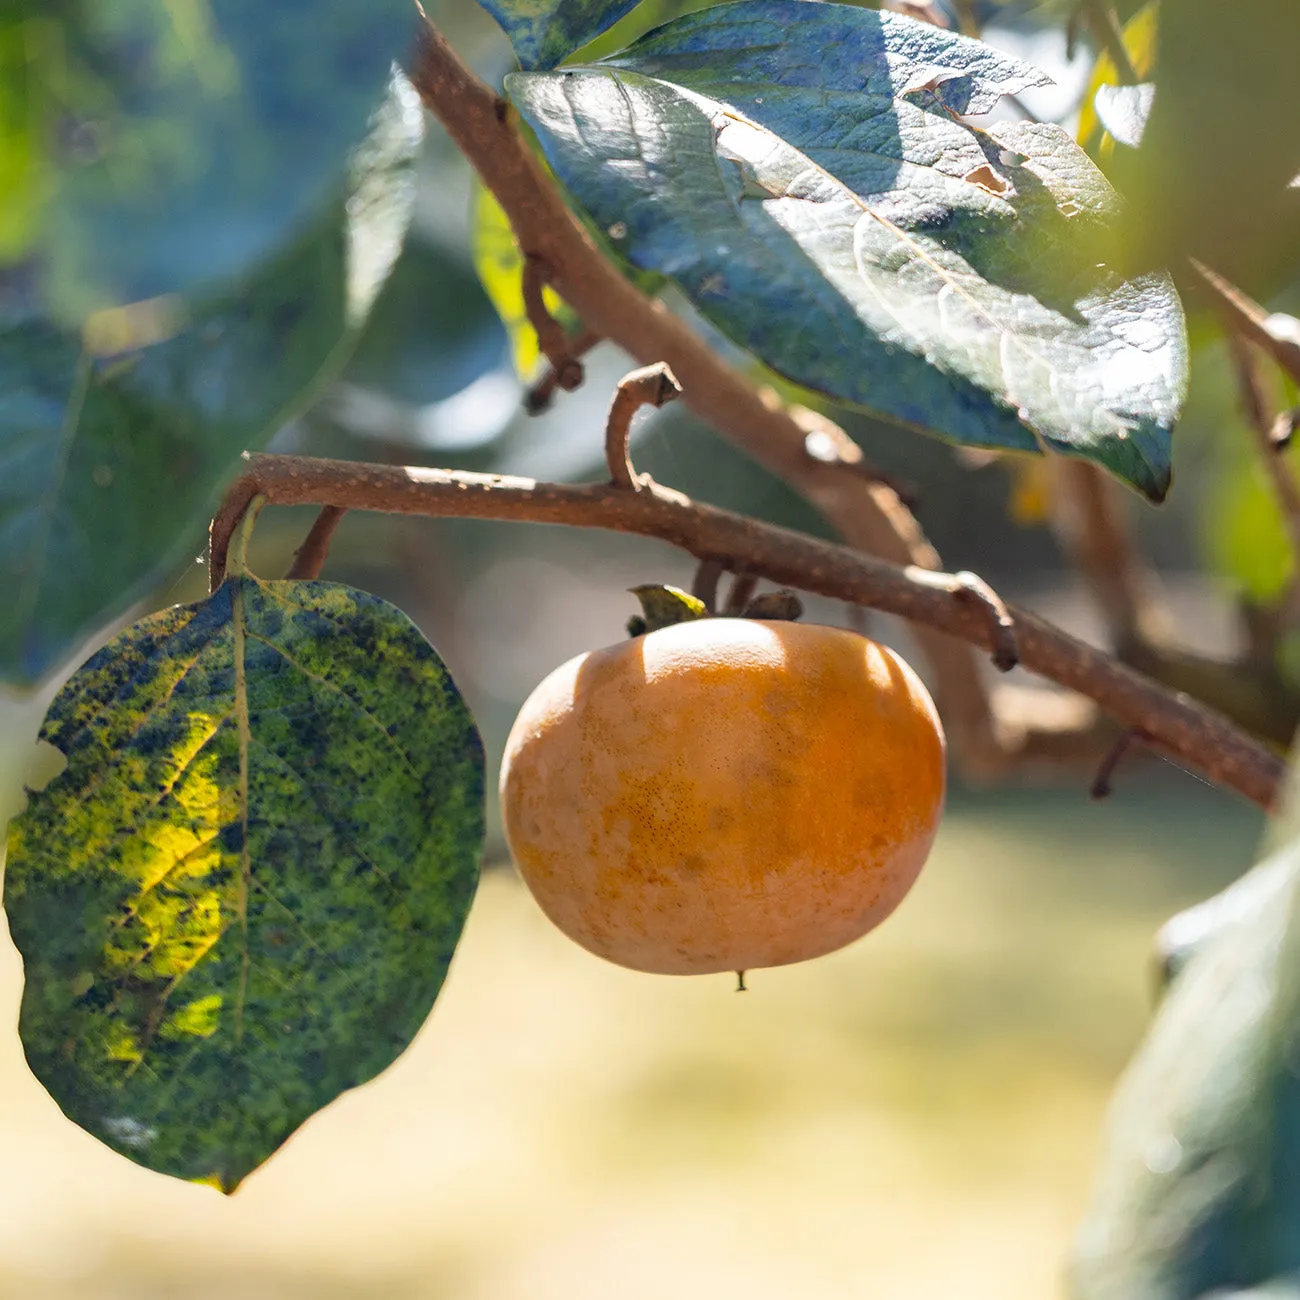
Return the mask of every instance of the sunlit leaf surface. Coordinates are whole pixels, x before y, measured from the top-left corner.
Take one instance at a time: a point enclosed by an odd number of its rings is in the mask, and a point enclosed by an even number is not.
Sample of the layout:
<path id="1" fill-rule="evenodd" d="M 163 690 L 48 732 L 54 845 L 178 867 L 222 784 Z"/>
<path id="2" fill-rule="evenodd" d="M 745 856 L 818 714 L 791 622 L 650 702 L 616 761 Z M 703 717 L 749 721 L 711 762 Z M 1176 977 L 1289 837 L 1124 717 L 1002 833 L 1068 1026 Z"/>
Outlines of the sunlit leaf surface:
<path id="1" fill-rule="evenodd" d="M 1171 427 L 1183 400 L 1187 366 L 1182 310 L 1168 277 L 1154 273 L 1126 281 L 1098 261 L 1120 212 L 1116 195 L 1081 149 L 1056 127 L 1024 123 L 974 127 L 958 115 L 986 113 L 1002 96 L 1042 82 L 1040 73 L 986 46 L 898 15 L 795 0 L 749 0 L 678 19 L 601 64 L 508 77 L 507 88 L 562 182 L 631 266 L 671 276 L 706 317 L 776 370 L 807 387 L 963 444 L 1034 451 L 1045 447 L 1097 461 L 1158 500 L 1169 488 Z"/>

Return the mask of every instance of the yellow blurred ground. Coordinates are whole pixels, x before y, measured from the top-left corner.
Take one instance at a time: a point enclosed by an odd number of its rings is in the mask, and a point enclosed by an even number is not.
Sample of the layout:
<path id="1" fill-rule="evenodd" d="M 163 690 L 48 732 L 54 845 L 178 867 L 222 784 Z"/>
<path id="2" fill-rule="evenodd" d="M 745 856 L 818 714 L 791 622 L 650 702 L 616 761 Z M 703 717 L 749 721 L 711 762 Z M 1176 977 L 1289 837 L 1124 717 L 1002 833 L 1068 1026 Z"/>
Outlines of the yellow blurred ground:
<path id="1" fill-rule="evenodd" d="M 1237 873 L 1250 860 L 1257 822 L 1212 791 L 1135 781 L 1111 806 L 1091 807 L 1082 793 L 958 799 L 920 884 L 892 922 L 848 951 L 803 967 L 754 973 L 744 996 L 726 978 L 662 979 L 628 973 L 590 958 L 553 931 L 507 871 L 488 875 L 438 1010 L 411 1050 L 389 1073 L 320 1114 L 231 1200 L 136 1169 L 68 1124 L 27 1073 L 14 1035 L 0 1033 L 0 1296 L 57 1300 L 435 1298 L 462 1300 L 923 1300 L 1049 1300 L 1087 1187 L 1105 1098 L 1148 1013 L 1148 938 L 1162 917 Z M 0 1008 L 15 1023 L 20 963 L 7 943 L 0 955 Z"/>

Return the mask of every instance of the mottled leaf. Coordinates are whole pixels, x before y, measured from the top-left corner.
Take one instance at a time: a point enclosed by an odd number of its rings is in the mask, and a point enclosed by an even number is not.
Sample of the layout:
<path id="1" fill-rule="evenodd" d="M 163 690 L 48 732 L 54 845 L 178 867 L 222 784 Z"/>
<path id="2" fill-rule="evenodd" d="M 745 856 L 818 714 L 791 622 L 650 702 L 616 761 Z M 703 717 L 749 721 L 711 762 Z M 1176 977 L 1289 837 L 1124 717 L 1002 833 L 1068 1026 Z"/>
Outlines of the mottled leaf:
<path id="1" fill-rule="evenodd" d="M 401 612 L 364 592 L 324 582 L 262 582 L 236 571 L 211 599 L 148 617 L 111 642 L 74 675 L 50 708 L 41 735 L 67 757 L 67 767 L 11 825 L 4 902 L 27 975 L 19 1029 L 30 1067 L 69 1117 L 116 1150 L 149 1168 L 231 1190 L 321 1106 L 389 1066 L 423 1023 L 438 993 L 474 892 L 483 830 L 483 759 L 474 722 L 435 652 Z"/>
<path id="2" fill-rule="evenodd" d="M 639 0 L 480 0 L 484 7 L 500 24 L 509 38 L 522 67 L 526 69 L 549 69 L 606 30 L 636 6 Z"/>
<path id="3" fill-rule="evenodd" d="M 1212 1295 L 1287 1294 L 1273 1288 L 1300 1274 L 1300 928 L 1296 910 L 1300 844 L 1294 843 L 1263 864 L 1165 938 L 1170 953 L 1180 966 L 1146 1041 L 1123 1079 L 1112 1109 L 1100 1179 L 1075 1253 L 1072 1292 L 1077 1300 L 1197 1300 Z"/>
<path id="4" fill-rule="evenodd" d="M 194 299 L 176 296 L 97 315 L 81 337 L 33 314 L 0 312 L 0 587 L 0 678 L 26 684 L 49 672 L 85 637 L 122 610 L 198 539 L 215 493 L 243 450 L 263 444 L 345 359 L 402 243 L 413 203 L 412 161 L 423 129 L 422 110 L 410 84 L 398 77 L 368 140 L 355 154 L 348 184 L 276 258 L 218 296 Z"/>
<path id="5" fill-rule="evenodd" d="M 77 326 L 86 312 L 199 288 L 253 272 L 336 194 L 347 154 L 362 143 L 395 61 L 405 55 L 417 27 L 409 0 L 280 0 L 216 0 L 180 5 L 163 0 L 7 0 L 0 15 L 0 65 L 9 120 L 28 128 L 12 138 L 0 125 L 0 178 L 20 170 L 30 181 L 14 197 L 39 219 L 26 222 L 26 239 L 0 238 L 0 265 L 22 258 L 22 274 L 5 287 L 57 324 Z"/>
<path id="6" fill-rule="evenodd" d="M 798 0 L 746 0 L 674 21 L 603 64 L 508 77 L 507 88 L 566 188 L 632 265 L 670 276 L 708 319 L 780 373 L 809 388 L 960 443 L 1032 451 L 1048 448 L 1097 461 L 1159 500 L 1170 478 L 1170 432 L 1185 390 L 1187 361 L 1181 305 L 1167 276 L 1155 273 L 1126 281 L 1098 261 L 1117 220 L 1119 200 L 1084 152 L 1056 127 L 1025 123 L 974 127 L 955 115 L 988 112 L 1002 95 L 1039 83 L 1042 75 L 983 45 L 898 15 Z"/>

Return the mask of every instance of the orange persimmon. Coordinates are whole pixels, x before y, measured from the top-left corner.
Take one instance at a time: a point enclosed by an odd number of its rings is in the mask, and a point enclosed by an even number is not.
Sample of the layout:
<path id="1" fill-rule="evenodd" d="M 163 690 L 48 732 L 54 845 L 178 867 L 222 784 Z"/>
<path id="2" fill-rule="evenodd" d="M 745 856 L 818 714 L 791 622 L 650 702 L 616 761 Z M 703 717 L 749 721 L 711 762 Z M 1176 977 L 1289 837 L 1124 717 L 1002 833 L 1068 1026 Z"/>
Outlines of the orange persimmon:
<path id="1" fill-rule="evenodd" d="M 563 932 L 598 956 L 640 971 L 674 974 L 739 971 L 803 961 L 839 949 L 873 928 L 895 909 L 917 877 L 936 833 L 945 791 L 945 744 L 938 715 L 922 682 L 896 653 L 857 634 L 831 627 L 735 618 L 709 618 L 670 626 L 572 659 L 543 680 L 524 705 L 508 738 L 500 785 L 505 834 L 517 868 L 542 909 Z"/>

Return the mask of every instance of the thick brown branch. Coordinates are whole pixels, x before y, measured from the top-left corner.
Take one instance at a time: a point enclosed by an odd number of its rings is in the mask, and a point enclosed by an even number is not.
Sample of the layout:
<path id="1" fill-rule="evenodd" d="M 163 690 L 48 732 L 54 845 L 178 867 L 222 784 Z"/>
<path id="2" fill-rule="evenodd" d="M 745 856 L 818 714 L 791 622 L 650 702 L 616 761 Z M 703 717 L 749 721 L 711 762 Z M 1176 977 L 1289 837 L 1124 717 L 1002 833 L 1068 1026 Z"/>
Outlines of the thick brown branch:
<path id="1" fill-rule="evenodd" d="M 699 503 L 649 481 L 637 493 L 609 485 L 556 485 L 527 479 L 263 454 L 250 459 L 249 470 L 235 483 L 211 527 L 212 583 L 222 580 L 232 532 L 255 495 L 275 504 L 315 504 L 398 513 L 486 518 L 602 528 L 659 538 L 700 558 L 722 559 L 728 567 L 832 598 L 874 607 L 991 651 L 997 639 L 986 610 L 962 595 L 874 557 Z M 1021 662 L 1027 668 L 1087 696 L 1174 761 L 1267 807 L 1273 805 L 1284 768 L 1282 760 L 1216 713 L 1188 698 L 1168 691 L 1028 612 L 1011 608 Z"/>
<path id="2" fill-rule="evenodd" d="M 507 106 L 465 66 L 439 31 L 426 20 L 411 78 L 427 107 L 435 114 L 505 211 L 525 256 L 539 258 L 547 268 L 550 282 L 594 334 L 617 343 L 643 365 L 666 362 L 678 380 L 686 407 L 810 501 L 850 544 L 899 564 L 941 569 L 940 561 L 895 491 L 856 472 L 862 455 L 842 431 L 819 415 L 816 430 L 773 391 L 754 386 L 663 304 L 646 297 L 603 255 L 539 167 L 511 123 Z M 924 626 L 916 631 L 920 648 L 931 668 L 937 702 L 959 761 L 968 774 L 996 774 L 1008 765 L 982 666 L 969 647 Z M 841 456 L 812 455 L 805 444 L 811 431 L 828 434 L 843 449 Z M 1026 735 L 1021 753 L 1032 753 L 1033 737 Z"/>

